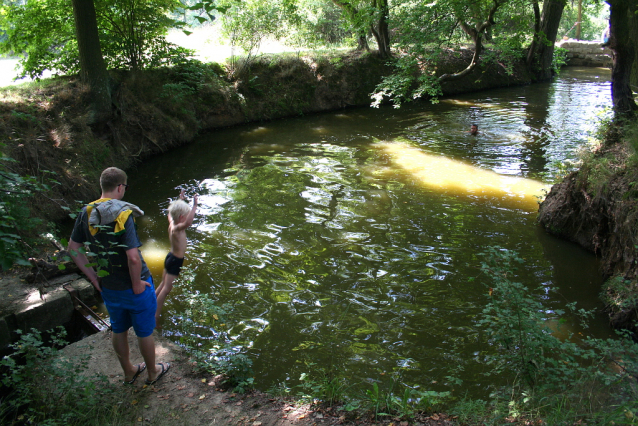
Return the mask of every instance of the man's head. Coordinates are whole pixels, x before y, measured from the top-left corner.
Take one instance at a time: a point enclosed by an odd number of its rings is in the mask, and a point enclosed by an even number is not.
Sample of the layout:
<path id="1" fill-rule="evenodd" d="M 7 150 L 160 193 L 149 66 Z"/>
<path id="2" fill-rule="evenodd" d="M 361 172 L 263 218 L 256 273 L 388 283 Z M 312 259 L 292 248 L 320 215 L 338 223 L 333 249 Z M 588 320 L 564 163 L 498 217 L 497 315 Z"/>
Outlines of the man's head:
<path id="1" fill-rule="evenodd" d="M 478 125 L 476 124 L 471 124 L 471 126 L 470 133 L 474 135 L 478 133 Z"/>
<path id="2" fill-rule="evenodd" d="M 184 218 L 187 216 L 191 209 L 191 207 L 184 201 L 180 199 L 174 201 L 170 204 L 168 208 L 168 212 L 171 216 L 174 223 L 180 222 L 180 215 Z"/>
<path id="3" fill-rule="evenodd" d="M 125 172 L 118 168 L 114 167 L 109 167 L 102 172 L 100 179 L 100 184 L 103 194 L 112 193 L 119 190 L 123 185 L 124 189 L 127 187 L 127 176 Z M 124 191 L 121 191 L 123 196 Z"/>

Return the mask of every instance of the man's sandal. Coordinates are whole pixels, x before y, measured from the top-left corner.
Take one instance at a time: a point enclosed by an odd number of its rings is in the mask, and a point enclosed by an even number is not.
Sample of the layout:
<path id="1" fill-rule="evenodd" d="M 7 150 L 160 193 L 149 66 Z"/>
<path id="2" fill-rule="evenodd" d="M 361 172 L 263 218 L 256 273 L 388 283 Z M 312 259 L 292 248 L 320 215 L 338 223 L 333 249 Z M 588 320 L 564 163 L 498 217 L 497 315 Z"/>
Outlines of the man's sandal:
<path id="1" fill-rule="evenodd" d="M 170 368 L 170 364 L 168 363 L 158 363 L 157 365 L 161 367 L 161 371 L 162 370 L 154 380 L 148 380 L 148 378 L 145 382 L 145 384 L 150 386 L 154 384 L 159 380 L 168 372 Z"/>
<path id="2" fill-rule="evenodd" d="M 146 367 L 145 363 L 143 363 L 137 365 L 137 370 L 135 374 L 133 375 L 132 379 L 128 380 L 129 381 L 125 380 L 122 383 L 125 385 L 129 384 L 133 384 L 141 373 L 144 371 L 145 371 Z"/>

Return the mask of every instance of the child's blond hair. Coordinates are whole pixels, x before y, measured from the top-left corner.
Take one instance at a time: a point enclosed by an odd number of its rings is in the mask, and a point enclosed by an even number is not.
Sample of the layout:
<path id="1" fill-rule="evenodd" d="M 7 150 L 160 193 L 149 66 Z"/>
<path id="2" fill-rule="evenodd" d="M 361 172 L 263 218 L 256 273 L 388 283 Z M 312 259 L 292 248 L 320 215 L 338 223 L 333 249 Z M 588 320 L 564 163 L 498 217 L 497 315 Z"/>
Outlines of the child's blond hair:
<path id="1" fill-rule="evenodd" d="M 168 212 L 171 216 L 174 222 L 178 222 L 180 216 L 186 216 L 190 212 L 191 208 L 184 200 L 179 199 L 170 203 L 168 208 Z"/>

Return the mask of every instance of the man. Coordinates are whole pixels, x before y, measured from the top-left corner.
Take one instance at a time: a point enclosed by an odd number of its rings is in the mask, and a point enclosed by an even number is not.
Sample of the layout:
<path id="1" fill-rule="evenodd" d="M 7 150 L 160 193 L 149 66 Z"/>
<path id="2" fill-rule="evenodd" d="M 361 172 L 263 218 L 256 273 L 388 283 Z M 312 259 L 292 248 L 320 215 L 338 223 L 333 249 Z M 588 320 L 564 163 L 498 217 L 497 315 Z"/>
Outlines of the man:
<path id="1" fill-rule="evenodd" d="M 476 124 L 471 124 L 471 127 L 469 133 L 472 135 L 477 135 L 479 133 L 478 129 L 478 125 Z"/>
<path id="2" fill-rule="evenodd" d="M 101 198 L 83 208 L 76 220 L 69 244 L 69 250 L 75 263 L 101 294 L 110 316 L 113 333 L 112 343 L 124 373 L 123 384 L 132 384 L 144 370 L 148 370 L 146 384 L 153 384 L 167 373 L 170 367 L 168 363 L 155 363 L 155 348 L 153 334 L 155 323 L 156 299 L 150 272 L 139 251 L 141 243 L 136 232 L 133 216 L 140 216 L 144 213 L 136 206 L 121 201 L 128 187 L 126 173 L 118 168 L 111 167 L 104 170 L 100 178 L 102 193 Z M 128 331 L 132 325 L 138 338 L 140 351 L 145 363 L 133 365 L 130 360 Z M 84 251 L 79 250 L 85 245 L 97 256 L 96 263 L 102 271 L 99 275 L 89 262 Z"/>

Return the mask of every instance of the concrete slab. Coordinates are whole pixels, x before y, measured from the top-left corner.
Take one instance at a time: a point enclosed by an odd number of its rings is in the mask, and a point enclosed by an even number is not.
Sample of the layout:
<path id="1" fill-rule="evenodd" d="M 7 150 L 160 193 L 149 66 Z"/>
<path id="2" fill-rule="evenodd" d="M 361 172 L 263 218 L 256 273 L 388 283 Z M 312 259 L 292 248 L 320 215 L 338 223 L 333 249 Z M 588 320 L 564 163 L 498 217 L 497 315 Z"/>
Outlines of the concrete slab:
<path id="1" fill-rule="evenodd" d="M 74 312 L 74 302 L 70 293 L 64 286 L 74 289 L 78 297 L 88 306 L 94 306 L 98 301 L 97 293 L 92 285 L 77 274 L 71 274 L 51 279 L 43 283 L 31 284 L 17 276 L 4 275 L 0 277 L 0 353 L 6 351 L 9 344 L 16 341 L 18 337 L 14 330 L 19 329 L 27 333 L 33 328 L 43 332 L 67 324 L 72 320 Z"/>

